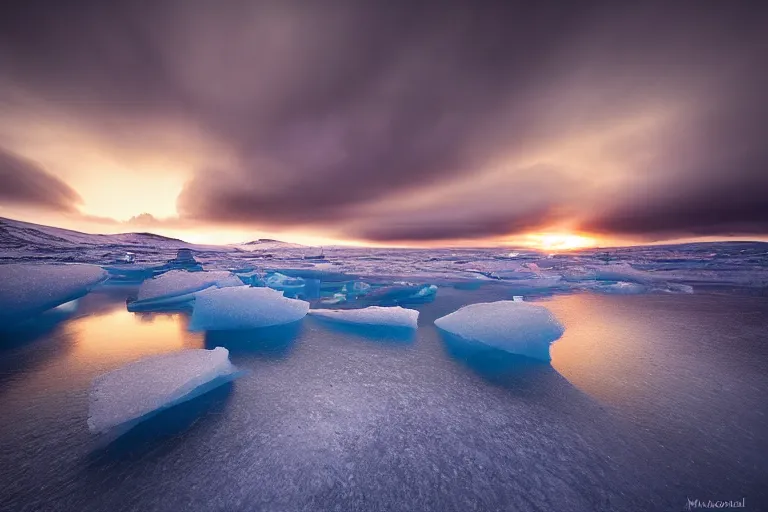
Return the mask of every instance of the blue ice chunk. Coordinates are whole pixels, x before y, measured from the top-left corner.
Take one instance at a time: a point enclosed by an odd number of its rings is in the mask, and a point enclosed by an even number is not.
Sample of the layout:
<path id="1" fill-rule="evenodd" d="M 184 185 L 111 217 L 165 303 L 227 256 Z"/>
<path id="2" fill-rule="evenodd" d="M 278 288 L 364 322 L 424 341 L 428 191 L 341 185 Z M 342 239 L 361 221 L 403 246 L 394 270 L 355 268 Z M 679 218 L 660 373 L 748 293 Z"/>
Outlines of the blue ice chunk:
<path id="1" fill-rule="evenodd" d="M 87 294 L 93 287 L 107 278 L 107 272 L 98 266 L 77 264 L 8 264 L 0 266 L 0 324 L 6 325 L 11 324 L 78 298 Z"/>
<path id="2" fill-rule="evenodd" d="M 291 277 L 278 272 L 276 272 L 267 276 L 264 281 L 266 286 L 272 289 L 283 291 L 286 296 L 294 297 L 302 292 L 306 283 L 304 279 L 299 277 Z"/>
<path id="3" fill-rule="evenodd" d="M 349 297 L 356 297 L 365 295 L 370 292 L 371 288 L 371 284 L 361 281 L 352 281 L 345 284 L 343 288 L 343 292 Z"/>
<path id="4" fill-rule="evenodd" d="M 345 294 L 341 293 L 336 293 L 332 296 L 321 299 L 320 303 L 332 305 L 339 304 L 346 302 L 347 298 Z"/>
<path id="5" fill-rule="evenodd" d="M 432 302 L 434 300 L 438 287 L 434 285 L 421 285 L 417 284 L 400 282 L 395 284 L 374 289 L 361 298 L 362 302 L 369 304 L 373 304 L 385 306 L 390 305 L 417 304 Z"/>
<path id="6" fill-rule="evenodd" d="M 247 271 L 242 271 L 234 272 L 244 285 L 245 284 L 257 287 L 264 287 L 265 285 L 264 279 L 265 275 L 262 270 L 249 270 Z"/>
<path id="7" fill-rule="evenodd" d="M 259 288 L 244 286 L 226 288 L 205 290 L 196 294 L 193 312 L 189 328 L 194 331 L 205 330 L 220 330 L 251 329 L 291 323 L 302 319 L 309 311 L 309 302 L 287 298 L 280 291 L 267 288 Z"/>
<path id="8" fill-rule="evenodd" d="M 322 281 L 330 281 L 343 283 L 350 280 L 355 279 L 355 276 L 341 272 L 330 270 L 314 268 L 273 268 L 272 270 L 280 273 L 286 276 L 307 279 L 318 279 Z"/>
<path id="9" fill-rule="evenodd" d="M 545 307 L 525 302 L 513 301 L 498 301 L 489 303 L 481 303 L 465 306 L 450 314 L 435 320 L 435 325 L 446 332 L 468 340 L 483 343 L 516 354 L 546 361 L 550 360 L 550 344 L 562 336 L 564 328 L 551 312 Z"/>
<path id="10" fill-rule="evenodd" d="M 89 414 L 87 422 L 91 433 L 102 433 L 118 429 L 124 431 L 141 421 L 160 411 L 195 397 L 211 388 L 211 384 L 222 384 L 238 376 L 236 368 L 230 362 L 228 349 L 217 347 L 212 350 L 194 349 L 145 358 L 98 377 L 94 380 L 90 394 Z"/>

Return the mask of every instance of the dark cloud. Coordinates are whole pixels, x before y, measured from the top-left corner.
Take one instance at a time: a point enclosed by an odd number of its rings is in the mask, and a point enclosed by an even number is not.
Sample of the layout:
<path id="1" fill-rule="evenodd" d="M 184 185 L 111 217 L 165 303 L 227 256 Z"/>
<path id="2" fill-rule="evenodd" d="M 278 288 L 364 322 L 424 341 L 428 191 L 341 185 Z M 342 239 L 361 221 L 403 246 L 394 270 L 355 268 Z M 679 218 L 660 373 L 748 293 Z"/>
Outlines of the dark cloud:
<path id="1" fill-rule="evenodd" d="M 0 148 L 0 201 L 6 204 L 28 206 L 66 212 L 73 212 L 77 204 L 81 202 L 80 196 L 70 187 L 58 178 L 48 173 L 34 162 Z"/>
<path id="2" fill-rule="evenodd" d="M 223 151 L 195 172 L 176 202 L 184 222 L 231 223 L 265 229 L 305 227 L 337 235 L 385 241 L 478 238 L 522 232 L 564 222 L 596 231 L 651 237 L 685 234 L 768 233 L 768 207 L 758 191 L 765 190 L 768 158 L 762 138 L 768 130 L 765 12 L 747 2 L 445 2 L 330 2 L 282 1 L 156 2 L 150 10 L 139 2 L 27 2 L 4 6 L 0 18 L 0 82 L 118 138 L 136 141 L 142 125 L 154 126 L 170 119 L 199 131 Z M 141 214 L 134 222 L 154 224 Z"/>

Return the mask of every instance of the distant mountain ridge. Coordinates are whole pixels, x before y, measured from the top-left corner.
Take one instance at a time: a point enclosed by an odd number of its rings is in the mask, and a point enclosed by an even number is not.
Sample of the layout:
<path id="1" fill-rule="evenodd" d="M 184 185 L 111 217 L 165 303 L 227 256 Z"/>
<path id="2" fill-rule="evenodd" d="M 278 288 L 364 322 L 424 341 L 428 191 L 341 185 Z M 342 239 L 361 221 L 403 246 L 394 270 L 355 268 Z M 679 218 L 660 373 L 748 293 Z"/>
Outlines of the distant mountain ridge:
<path id="1" fill-rule="evenodd" d="M 146 232 L 139 232 L 115 234 L 89 234 L 67 229 L 42 225 L 0 217 L 0 248 L 9 249 L 36 248 L 44 248 L 48 249 L 54 247 L 68 248 L 82 246 L 154 246 L 165 249 L 192 248 L 196 246 L 182 240 Z"/>
<path id="2" fill-rule="evenodd" d="M 152 250 L 169 251 L 187 248 L 198 251 L 206 251 L 223 252 L 236 250 L 253 251 L 271 251 L 285 249 L 307 249 L 304 245 L 285 242 L 273 239 L 258 239 L 247 243 L 222 245 L 193 244 L 183 240 L 147 232 L 134 232 L 114 234 L 90 234 L 63 228 L 53 227 L 0 217 L 0 250 L 21 251 L 36 251 L 71 250 L 88 247 L 130 251 L 141 251 Z"/>

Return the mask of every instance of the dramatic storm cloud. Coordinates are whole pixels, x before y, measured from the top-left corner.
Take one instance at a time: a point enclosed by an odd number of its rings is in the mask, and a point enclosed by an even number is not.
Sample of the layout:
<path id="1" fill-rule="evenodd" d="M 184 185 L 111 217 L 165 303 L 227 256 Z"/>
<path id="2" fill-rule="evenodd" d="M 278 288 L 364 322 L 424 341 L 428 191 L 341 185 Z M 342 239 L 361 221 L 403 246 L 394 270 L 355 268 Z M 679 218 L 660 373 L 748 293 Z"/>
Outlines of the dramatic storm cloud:
<path id="1" fill-rule="evenodd" d="M 58 178 L 50 174 L 33 162 L 8 152 L 0 148 L 0 198 L 3 202 L 12 203 L 59 211 L 75 211 L 75 205 L 81 201 L 79 195 L 65 183 Z"/>
<path id="2" fill-rule="evenodd" d="M 763 235 L 768 233 L 768 154 L 764 139 L 768 129 L 768 41 L 765 12 L 747 2 L 457 2 L 227 1 L 215 2 L 21 2 L 0 7 L 0 144 L 43 165 L 83 195 L 83 212 L 147 225 L 232 226 L 269 231 L 293 230 L 341 239 L 389 242 L 500 239 L 513 234 L 552 229 L 651 239 L 728 234 Z M 61 206 L 74 204 L 71 189 L 41 184 Z"/>

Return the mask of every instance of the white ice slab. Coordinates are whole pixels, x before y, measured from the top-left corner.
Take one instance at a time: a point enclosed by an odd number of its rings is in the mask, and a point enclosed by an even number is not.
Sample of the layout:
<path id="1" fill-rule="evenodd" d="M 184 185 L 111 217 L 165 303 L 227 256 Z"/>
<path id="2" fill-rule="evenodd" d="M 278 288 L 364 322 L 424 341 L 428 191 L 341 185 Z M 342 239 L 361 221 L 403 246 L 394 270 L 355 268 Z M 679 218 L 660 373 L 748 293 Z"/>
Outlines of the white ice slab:
<path id="1" fill-rule="evenodd" d="M 219 289 L 210 289 L 197 293 L 189 330 L 222 330 L 259 328 L 290 323 L 302 319 L 309 310 L 309 302 L 284 297 L 281 291 L 260 287 L 239 286 Z"/>
<path id="2" fill-rule="evenodd" d="M 371 306 L 360 309 L 337 310 L 325 309 L 316 309 L 310 310 L 310 314 L 319 317 L 345 323 L 367 325 L 375 325 L 395 327 L 417 328 L 417 323 L 419 312 L 415 310 L 398 307 L 387 307 Z"/>
<path id="3" fill-rule="evenodd" d="M 117 427 L 128 428 L 149 415 L 190 399 L 210 389 L 213 384 L 222 384 L 235 375 L 236 370 L 229 360 L 228 349 L 217 347 L 212 350 L 193 349 L 145 358 L 98 377 L 94 380 L 91 391 L 88 424 L 90 431 L 96 433 L 106 432 Z"/>
<path id="4" fill-rule="evenodd" d="M 193 293 L 209 288 L 219 288 L 237 286 L 242 286 L 242 282 L 238 277 L 227 271 L 216 271 L 190 272 L 183 270 L 173 270 L 142 283 L 138 293 L 137 301 L 130 304 L 135 308 L 144 306 L 167 305 L 188 302 L 194 298 Z"/>
<path id="5" fill-rule="evenodd" d="M 563 334 L 564 328 L 550 311 L 545 307 L 525 302 L 507 301 L 473 304 L 461 308 L 450 314 L 435 320 L 435 325 L 448 332 L 469 340 L 479 342 L 513 353 L 546 361 L 550 361 L 549 346 Z"/>

